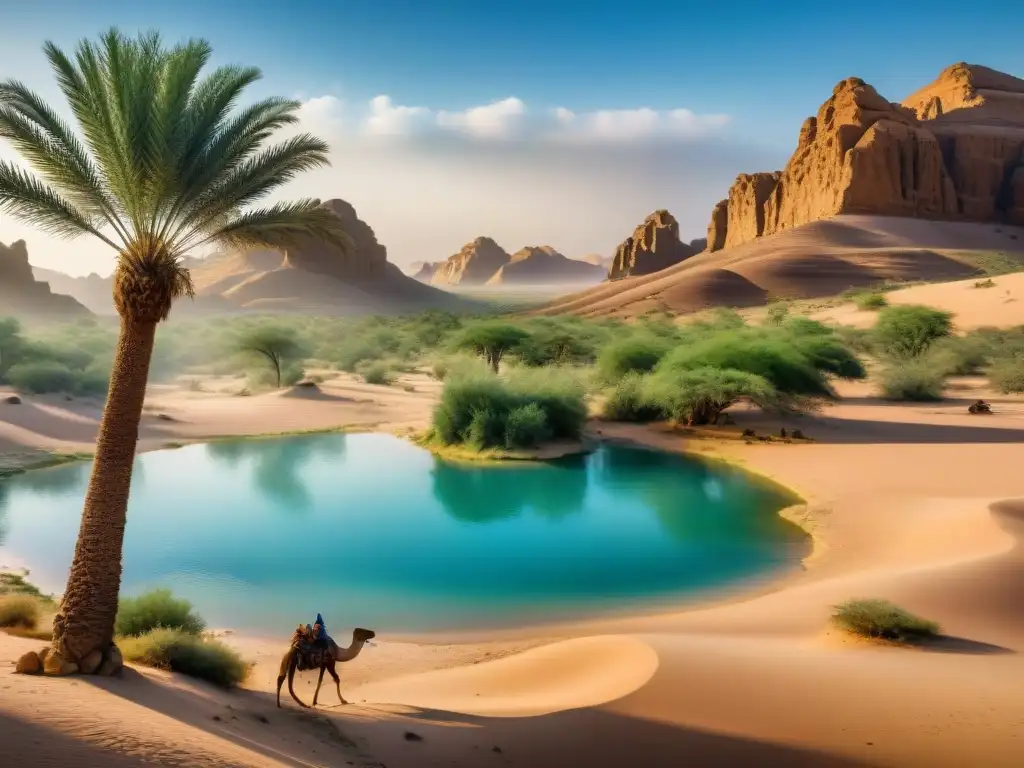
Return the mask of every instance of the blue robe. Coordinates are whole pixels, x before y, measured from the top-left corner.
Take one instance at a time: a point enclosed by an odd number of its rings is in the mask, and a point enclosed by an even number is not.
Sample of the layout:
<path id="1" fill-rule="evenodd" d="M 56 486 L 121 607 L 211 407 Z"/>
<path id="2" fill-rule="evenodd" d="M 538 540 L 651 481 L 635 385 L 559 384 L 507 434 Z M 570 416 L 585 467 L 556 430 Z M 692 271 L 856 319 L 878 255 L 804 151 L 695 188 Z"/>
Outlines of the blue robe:
<path id="1" fill-rule="evenodd" d="M 322 616 L 318 612 L 315 624 L 319 625 L 319 633 L 313 640 L 326 642 L 329 638 Z"/>

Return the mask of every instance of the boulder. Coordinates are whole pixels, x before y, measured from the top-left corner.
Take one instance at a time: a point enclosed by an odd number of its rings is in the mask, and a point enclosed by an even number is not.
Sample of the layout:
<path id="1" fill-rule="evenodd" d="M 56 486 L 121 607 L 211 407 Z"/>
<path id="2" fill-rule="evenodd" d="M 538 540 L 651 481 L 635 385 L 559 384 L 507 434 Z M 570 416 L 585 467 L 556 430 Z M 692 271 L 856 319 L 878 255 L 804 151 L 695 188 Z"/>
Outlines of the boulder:
<path id="1" fill-rule="evenodd" d="M 708 229 L 708 250 L 714 251 L 839 214 L 866 214 L 1024 224 L 1024 81 L 985 67 L 960 63 L 944 70 L 937 80 L 907 98 L 902 104 L 890 103 L 860 78 L 847 78 L 836 85 L 830 98 L 801 127 L 795 151 L 781 173 L 739 175 L 727 198 L 714 207 Z"/>
<path id="2" fill-rule="evenodd" d="M 89 310 L 70 296 L 53 293 L 48 283 L 36 281 L 31 267 L 25 241 L 19 240 L 7 246 L 0 242 L 0 309 L 3 314 L 57 319 L 90 316 Z"/>
<path id="3" fill-rule="evenodd" d="M 674 265 L 698 253 L 691 246 L 679 240 L 679 223 L 667 210 L 661 209 L 650 214 L 616 250 L 608 275 L 608 279 L 617 279 L 630 276 L 650 274 Z"/>
<path id="4" fill-rule="evenodd" d="M 512 255 L 509 262 L 501 267 L 487 282 L 488 285 L 540 285 L 597 283 L 604 279 L 606 271 L 599 266 L 566 257 L 550 246 L 534 246 L 523 248 Z"/>
<path id="5" fill-rule="evenodd" d="M 111 645 L 104 660 L 95 673 L 100 676 L 110 676 L 119 674 L 124 665 L 123 657 L 119 649 L 115 644 L 111 643 Z"/>
<path id="6" fill-rule="evenodd" d="M 42 663 L 37 652 L 29 651 L 22 655 L 17 661 L 15 665 L 15 672 L 19 674 L 38 674 L 42 669 Z"/>
<path id="7" fill-rule="evenodd" d="M 483 285 L 502 267 L 510 261 L 511 257 L 490 237 L 479 237 L 466 245 L 457 253 L 449 257 L 435 272 L 430 282 L 435 285 Z"/>

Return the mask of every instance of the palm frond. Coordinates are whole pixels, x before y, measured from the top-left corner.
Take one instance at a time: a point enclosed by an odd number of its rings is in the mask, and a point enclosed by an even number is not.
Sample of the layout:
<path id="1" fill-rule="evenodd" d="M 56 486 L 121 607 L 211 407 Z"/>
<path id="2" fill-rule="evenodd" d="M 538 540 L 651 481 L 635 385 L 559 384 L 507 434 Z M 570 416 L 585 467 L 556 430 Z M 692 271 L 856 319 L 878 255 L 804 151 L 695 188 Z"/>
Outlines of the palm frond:
<path id="1" fill-rule="evenodd" d="M 190 226 L 193 233 L 208 229 L 211 223 L 227 213 L 254 204 L 302 172 L 329 165 L 328 148 L 325 142 L 305 133 L 276 145 L 245 161 L 220 183 L 207 189 L 188 216 L 183 216 L 176 235 L 180 235 Z"/>
<path id="2" fill-rule="evenodd" d="M 0 160 L 0 209 L 15 215 L 23 221 L 51 234 L 71 238 L 87 233 L 95 235 L 113 247 L 118 247 L 92 225 L 88 217 L 53 189 L 34 176 L 7 162 Z"/>
<path id="3" fill-rule="evenodd" d="M 307 238 L 321 239 L 348 253 L 352 252 L 355 247 L 351 238 L 343 229 L 341 220 L 330 210 L 321 207 L 318 199 L 305 199 L 292 202 L 281 203 L 235 215 L 192 247 L 197 247 L 210 243 L 231 247 L 260 247 L 286 249 Z"/>

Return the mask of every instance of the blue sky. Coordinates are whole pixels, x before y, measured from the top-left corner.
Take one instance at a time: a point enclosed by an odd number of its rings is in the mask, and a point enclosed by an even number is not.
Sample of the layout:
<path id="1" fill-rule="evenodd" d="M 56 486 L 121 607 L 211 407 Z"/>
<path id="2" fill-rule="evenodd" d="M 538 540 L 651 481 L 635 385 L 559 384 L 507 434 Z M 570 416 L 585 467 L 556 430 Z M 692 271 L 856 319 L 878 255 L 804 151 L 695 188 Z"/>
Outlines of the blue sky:
<path id="1" fill-rule="evenodd" d="M 382 238 L 396 262 L 442 258 L 489 227 L 508 250 L 546 240 L 570 255 L 609 250 L 654 206 L 675 212 L 689 237 L 700 236 L 712 203 L 722 197 L 735 173 L 780 168 L 793 148 L 801 120 L 814 113 L 839 79 L 856 74 L 895 102 L 932 80 L 943 67 L 962 59 L 1024 76 L 1024 2 L 895 2 L 875 6 L 805 2 L 764 3 L 595 2 L 365 1 L 182 0 L 166 4 L 97 0 L 88 3 L 51 0 L 6 0 L 0 30 L 0 77 L 15 77 L 56 98 L 39 49 L 46 38 L 68 47 L 114 23 L 126 31 L 159 28 L 169 40 L 201 35 L 213 42 L 217 63 L 236 62 L 261 66 L 266 76 L 251 95 L 270 93 L 320 100 L 319 118 L 329 106 L 345 119 L 317 125 L 343 156 L 316 196 L 348 198 Z M 385 150 L 339 128 L 344 123 L 354 126 L 368 114 L 370 99 L 385 94 L 389 104 L 423 107 L 423 120 L 514 97 L 525 114 L 542 115 L 559 108 L 575 113 L 580 127 L 587 113 L 647 108 L 667 120 L 671 110 L 691 110 L 690 127 L 654 147 L 655 134 L 634 131 L 615 162 L 606 161 L 607 149 L 570 152 L 590 187 L 604 184 L 604 190 L 558 192 L 562 207 L 530 225 L 531 205 L 515 218 L 507 210 L 553 184 L 543 168 L 552 158 L 538 149 L 533 177 L 527 155 L 516 155 L 513 179 L 491 194 L 495 174 L 509 175 L 509 153 L 433 142 L 425 138 Z M 646 156 L 650 184 L 620 177 L 632 166 L 629 151 Z M 428 195 L 453 200 L 433 209 L 423 200 L 423 173 L 433 174 Z M 398 207 L 421 234 L 414 240 L 403 235 Z M 57 247 L 37 237 L 39 258 L 53 261 Z M 467 203 L 492 197 L 505 218 Z M 0 241 L 25 233 L 0 219 Z M 563 152 L 561 178 L 574 171 Z"/>

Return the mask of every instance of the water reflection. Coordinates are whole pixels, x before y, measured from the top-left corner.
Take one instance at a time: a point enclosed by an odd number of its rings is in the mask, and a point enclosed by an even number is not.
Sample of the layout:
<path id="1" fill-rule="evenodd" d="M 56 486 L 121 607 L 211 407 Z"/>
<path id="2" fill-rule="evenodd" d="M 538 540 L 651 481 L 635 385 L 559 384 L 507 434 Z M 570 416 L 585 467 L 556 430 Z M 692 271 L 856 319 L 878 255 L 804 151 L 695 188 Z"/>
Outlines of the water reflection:
<path id="1" fill-rule="evenodd" d="M 313 498 L 308 485 L 302 476 L 302 470 L 315 458 L 343 458 L 346 448 L 346 434 L 327 434 L 294 436 L 269 440 L 232 440 L 215 442 L 206 445 L 206 453 L 214 460 L 234 469 L 239 468 L 243 462 L 250 461 L 252 465 L 252 484 L 269 498 L 279 503 L 287 510 L 307 510 L 313 505 Z"/>
<path id="2" fill-rule="evenodd" d="M 484 523 L 515 518 L 527 510 L 541 517 L 556 520 L 579 514 L 584 508 L 587 495 L 588 478 L 585 456 L 575 456 L 541 464 L 485 465 L 454 464 L 436 459 L 432 473 L 432 492 L 450 518 L 469 523 Z"/>

